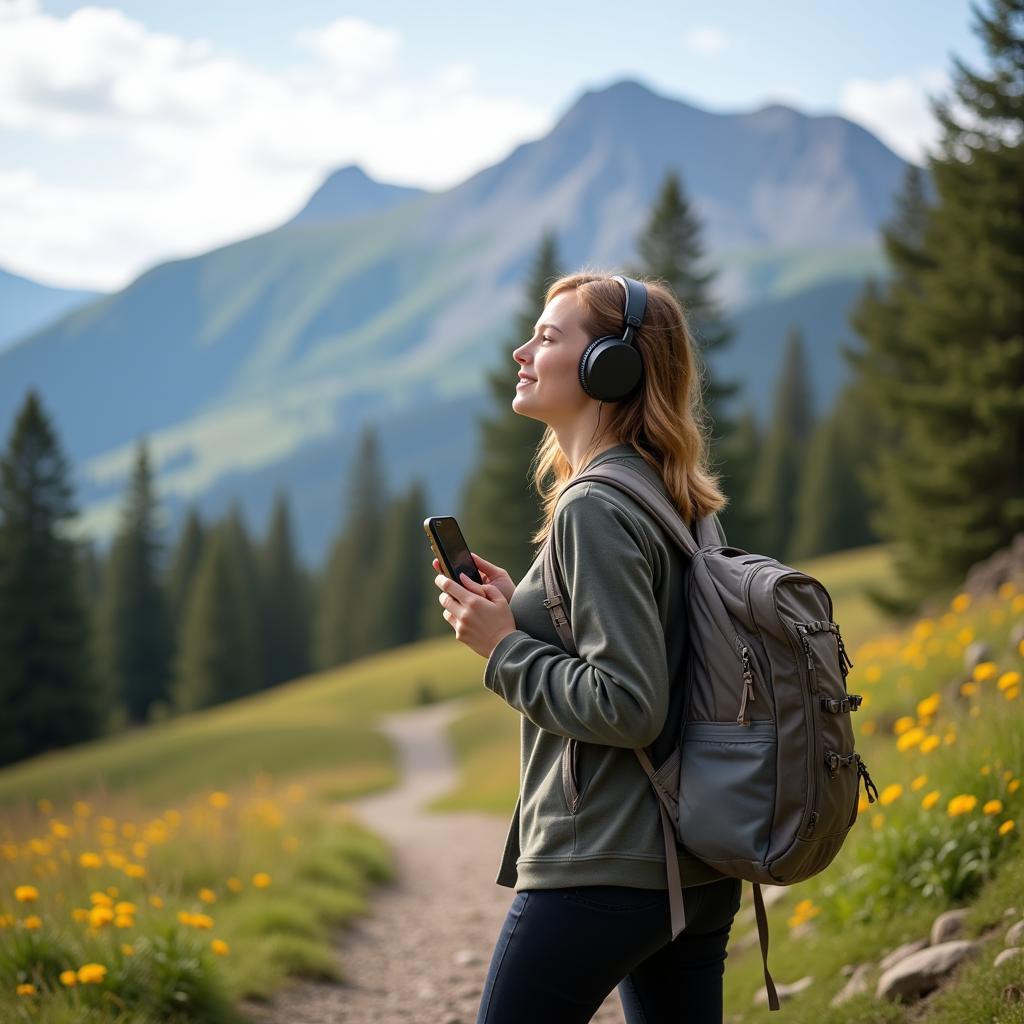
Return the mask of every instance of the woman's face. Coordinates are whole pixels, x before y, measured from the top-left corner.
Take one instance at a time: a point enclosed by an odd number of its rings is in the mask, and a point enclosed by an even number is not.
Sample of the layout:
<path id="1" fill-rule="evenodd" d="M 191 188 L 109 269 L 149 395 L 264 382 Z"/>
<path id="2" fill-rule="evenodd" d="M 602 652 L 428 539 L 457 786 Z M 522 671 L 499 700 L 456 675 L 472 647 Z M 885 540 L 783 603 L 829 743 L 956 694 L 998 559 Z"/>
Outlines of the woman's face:
<path id="1" fill-rule="evenodd" d="M 581 387 L 578 375 L 578 365 L 583 352 L 591 340 L 581 324 L 581 313 L 574 290 L 557 294 L 547 305 L 538 320 L 533 338 L 514 350 L 513 355 L 520 368 L 520 378 L 513 401 L 513 409 L 518 413 L 543 421 L 553 427 L 570 423 L 593 401 Z M 532 380 L 523 382 L 523 374 Z"/>

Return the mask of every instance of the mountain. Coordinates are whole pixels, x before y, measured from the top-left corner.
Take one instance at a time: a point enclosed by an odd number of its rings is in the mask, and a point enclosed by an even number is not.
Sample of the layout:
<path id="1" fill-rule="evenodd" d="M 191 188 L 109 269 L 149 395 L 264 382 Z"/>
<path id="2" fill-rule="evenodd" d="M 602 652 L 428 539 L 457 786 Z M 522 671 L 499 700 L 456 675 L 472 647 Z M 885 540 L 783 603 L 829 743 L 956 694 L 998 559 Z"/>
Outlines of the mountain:
<path id="1" fill-rule="evenodd" d="M 742 114 L 712 114 L 629 81 L 584 94 L 544 138 L 518 146 L 504 159 L 445 192 L 416 195 L 356 219 L 292 221 L 268 233 L 151 268 L 120 292 L 76 310 L 0 354 L 0 431 L 10 422 L 29 385 L 38 385 L 77 469 L 83 529 L 104 540 L 113 529 L 136 438 L 148 435 L 171 529 L 187 499 L 216 514 L 236 492 L 255 522 L 268 509 L 274 480 L 291 483 L 298 543 L 306 559 L 319 559 L 343 509 L 342 481 L 360 427 L 370 418 L 387 430 L 386 458 L 397 487 L 413 473 L 423 479 L 435 509 L 449 508 L 471 457 L 484 369 L 506 365 L 512 402 L 516 371 L 508 329 L 542 230 L 555 229 L 564 266 L 618 266 L 632 257 L 634 241 L 666 170 L 677 168 L 704 223 L 714 262 L 723 270 L 721 296 L 730 309 L 791 301 L 803 290 L 883 269 L 877 233 L 901 181 L 905 164 L 869 133 L 839 117 L 811 117 L 777 105 Z M 817 345 L 835 347 L 839 338 L 807 330 Z M 742 378 L 756 383 L 743 363 L 736 363 Z"/>
<path id="2" fill-rule="evenodd" d="M 376 181 L 368 176 L 358 165 L 352 164 L 333 172 L 288 223 L 290 225 L 323 224 L 340 222 L 375 212 L 385 210 L 416 197 L 428 194 L 423 189 L 397 186 Z"/>
<path id="3" fill-rule="evenodd" d="M 97 292 L 73 290 L 50 287 L 4 270 L 0 267 L 0 351 L 19 337 L 39 328 L 60 315 L 97 297 Z"/>

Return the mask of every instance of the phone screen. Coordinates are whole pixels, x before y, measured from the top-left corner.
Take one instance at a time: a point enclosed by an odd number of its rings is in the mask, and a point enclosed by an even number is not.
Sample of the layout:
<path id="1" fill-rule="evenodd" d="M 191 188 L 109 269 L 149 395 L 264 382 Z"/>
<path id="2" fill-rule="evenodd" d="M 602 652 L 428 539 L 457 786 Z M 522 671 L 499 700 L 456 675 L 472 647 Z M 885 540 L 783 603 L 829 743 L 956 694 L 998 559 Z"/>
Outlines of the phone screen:
<path id="1" fill-rule="evenodd" d="M 434 527 L 439 545 L 451 567 L 452 577 L 456 582 L 460 582 L 460 573 L 465 572 L 469 578 L 483 585 L 462 532 L 455 518 L 450 515 L 434 519 Z"/>

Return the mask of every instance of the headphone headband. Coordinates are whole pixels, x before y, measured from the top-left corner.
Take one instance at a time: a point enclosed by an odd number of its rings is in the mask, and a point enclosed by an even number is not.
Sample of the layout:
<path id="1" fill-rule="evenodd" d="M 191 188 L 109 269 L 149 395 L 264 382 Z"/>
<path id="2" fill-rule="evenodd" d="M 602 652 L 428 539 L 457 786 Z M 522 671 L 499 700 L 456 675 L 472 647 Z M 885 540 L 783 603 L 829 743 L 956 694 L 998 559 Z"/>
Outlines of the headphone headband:
<path id="1" fill-rule="evenodd" d="M 623 275 L 612 275 L 621 284 L 626 294 L 624 313 L 624 326 L 623 339 L 626 343 L 631 344 L 634 330 L 641 326 L 647 303 L 647 289 L 642 283 Z"/>

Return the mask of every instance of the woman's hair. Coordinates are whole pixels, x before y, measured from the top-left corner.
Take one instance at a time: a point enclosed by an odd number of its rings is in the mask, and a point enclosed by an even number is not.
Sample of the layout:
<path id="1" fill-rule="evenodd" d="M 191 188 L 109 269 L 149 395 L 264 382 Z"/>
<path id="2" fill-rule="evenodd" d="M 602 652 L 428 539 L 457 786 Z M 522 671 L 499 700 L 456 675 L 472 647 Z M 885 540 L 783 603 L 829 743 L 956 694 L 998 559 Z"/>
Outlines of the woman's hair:
<path id="1" fill-rule="evenodd" d="M 583 472 L 598 448 L 606 449 L 609 436 L 617 443 L 630 443 L 661 476 L 675 506 L 686 522 L 724 508 L 728 500 L 718 486 L 719 477 L 708 466 L 707 415 L 703 399 L 705 377 L 683 309 L 671 290 L 662 280 L 641 278 L 647 289 L 647 304 L 641 327 L 633 333 L 633 343 L 639 350 L 643 365 L 643 381 L 630 397 L 610 405 L 611 415 L 605 430 L 596 432 L 575 474 L 550 426 L 546 428 L 532 460 L 532 479 L 542 501 L 542 523 L 530 540 L 539 547 L 548 538 L 559 496 L 569 480 Z M 562 292 L 575 291 L 582 314 L 583 328 L 591 339 L 623 333 L 625 293 L 620 283 L 606 272 L 585 270 L 556 279 L 547 289 L 545 305 Z"/>

